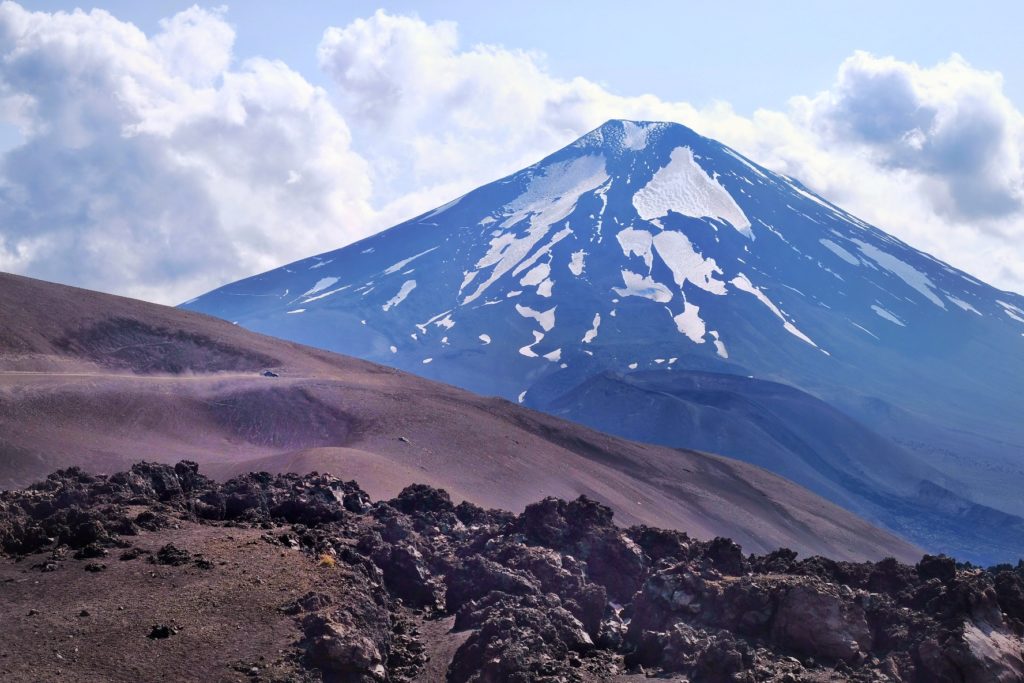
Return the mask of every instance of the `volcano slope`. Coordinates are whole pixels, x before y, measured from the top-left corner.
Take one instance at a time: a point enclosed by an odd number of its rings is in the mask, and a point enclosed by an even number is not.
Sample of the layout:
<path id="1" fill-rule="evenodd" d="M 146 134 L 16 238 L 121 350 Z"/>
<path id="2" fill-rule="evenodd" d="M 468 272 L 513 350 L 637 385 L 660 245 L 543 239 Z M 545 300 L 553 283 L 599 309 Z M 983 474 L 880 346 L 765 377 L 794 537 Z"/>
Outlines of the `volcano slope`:
<path id="1" fill-rule="evenodd" d="M 768 552 L 784 545 L 803 554 L 821 554 L 840 559 L 877 559 L 888 556 L 909 560 L 921 556 L 917 548 L 779 477 L 754 466 L 703 453 L 633 443 L 496 399 L 483 397 L 377 365 L 252 333 L 223 321 L 198 314 L 9 275 L 0 276 L 0 488 L 22 486 L 61 466 L 80 465 L 92 472 L 113 472 L 141 459 L 170 462 L 185 458 L 199 463 L 204 472 L 223 478 L 249 470 L 327 472 L 358 480 L 372 496 L 386 499 L 413 482 L 443 487 L 454 496 L 485 507 L 517 511 L 546 495 L 570 500 L 583 494 L 611 507 L 620 522 L 686 530 L 697 538 L 731 537 L 751 551 Z"/>
<path id="2" fill-rule="evenodd" d="M 517 515 L 453 501 L 443 490 L 411 485 L 393 499 L 374 503 L 356 483 L 325 475 L 244 474 L 221 485 L 199 474 L 195 462 L 172 465 L 140 463 L 110 477 L 63 469 L 24 491 L 0 492 L 0 678 L 6 681 L 259 681 L 584 683 L 590 681 L 690 680 L 705 683 L 879 682 L 1008 683 L 1024 678 L 1024 565 L 979 569 L 957 565 L 950 558 L 925 556 L 914 567 L 894 561 L 851 563 L 814 557 L 799 561 L 791 549 L 750 556 L 728 538 L 699 542 L 680 532 L 613 524 L 612 510 L 584 496 L 570 502 L 546 497 Z"/>
<path id="3" fill-rule="evenodd" d="M 675 123 L 612 120 L 532 165 L 364 240 L 237 281 L 181 305 L 260 332 L 377 362 L 484 394 L 502 397 L 627 438 L 727 455 L 768 469 L 921 545 L 980 563 L 1016 562 L 1024 545 L 1024 362 L 1024 297 L 990 286 L 854 217 L 788 176 L 773 172 L 712 139 Z M 724 423 L 729 434 L 713 434 Z"/>

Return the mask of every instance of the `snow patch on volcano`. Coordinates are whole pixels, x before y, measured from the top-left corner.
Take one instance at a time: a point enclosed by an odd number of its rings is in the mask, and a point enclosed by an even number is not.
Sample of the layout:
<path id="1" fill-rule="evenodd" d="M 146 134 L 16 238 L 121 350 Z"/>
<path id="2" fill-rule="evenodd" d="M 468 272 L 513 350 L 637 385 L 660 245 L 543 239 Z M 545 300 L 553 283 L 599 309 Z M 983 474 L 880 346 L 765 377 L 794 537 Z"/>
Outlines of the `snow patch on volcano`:
<path id="1" fill-rule="evenodd" d="M 451 310 L 447 310 L 434 316 L 422 323 L 414 324 L 421 334 L 426 335 L 428 331 L 428 327 L 432 324 L 447 330 L 455 326 L 455 322 L 451 319 Z"/>
<path id="2" fill-rule="evenodd" d="M 587 253 L 583 250 L 579 250 L 571 253 L 571 260 L 568 266 L 569 270 L 574 276 L 578 277 L 582 275 L 585 269 L 585 257 Z"/>
<path id="3" fill-rule="evenodd" d="M 597 337 L 601 319 L 600 313 L 595 313 L 591 328 L 584 335 L 581 342 L 588 344 L 592 342 Z"/>
<path id="4" fill-rule="evenodd" d="M 529 223 L 524 233 L 519 235 L 515 229 L 499 233 L 491 239 L 488 251 L 475 265 L 476 270 L 492 268 L 488 278 L 463 300 L 464 305 L 473 302 L 492 284 L 523 261 L 534 247 L 546 236 L 553 225 L 567 217 L 573 211 L 580 196 L 607 181 L 608 177 L 603 155 L 588 155 L 564 162 L 552 164 L 531 179 L 524 193 L 506 206 L 507 217 L 498 225 L 504 229 L 512 228 L 527 219 Z"/>
<path id="5" fill-rule="evenodd" d="M 727 190 L 716 180 L 707 175 L 696 161 L 691 149 L 684 146 L 673 150 L 668 164 L 657 171 L 647 184 L 633 195 L 632 204 L 642 219 L 649 220 L 665 217 L 670 210 L 686 216 L 698 218 L 723 218 L 743 235 L 752 238 L 751 223 Z"/>
<path id="6" fill-rule="evenodd" d="M 860 261 L 855 256 L 838 244 L 828 239 L 819 239 L 820 243 L 835 254 L 844 261 L 853 265 L 860 266 Z"/>
<path id="7" fill-rule="evenodd" d="M 653 238 L 650 232 L 629 227 L 620 231 L 616 234 L 616 238 L 626 256 L 637 256 L 643 259 L 649 273 L 653 266 L 653 257 L 652 252 Z"/>
<path id="8" fill-rule="evenodd" d="M 742 273 L 731 280 L 730 283 L 739 290 L 750 294 L 754 296 L 777 317 L 783 321 L 783 325 L 787 332 L 816 348 L 818 348 L 817 344 L 806 335 L 789 322 L 782 312 L 762 291 L 752 284 L 750 280 Z"/>
<path id="9" fill-rule="evenodd" d="M 537 265 L 531 269 L 524 275 L 520 281 L 520 286 L 535 286 L 540 285 L 543 281 L 547 279 L 550 273 L 550 265 L 545 262 Z"/>
<path id="10" fill-rule="evenodd" d="M 384 274 L 392 274 L 401 270 L 410 263 L 418 258 L 435 250 L 439 247 L 435 246 L 396 263 L 384 270 Z"/>
<path id="11" fill-rule="evenodd" d="M 544 354 L 543 358 L 551 362 L 559 362 L 561 359 L 561 347 L 551 352 Z"/>
<path id="12" fill-rule="evenodd" d="M 1003 308 L 1005 313 L 1012 319 L 1024 323 L 1024 310 L 1018 307 L 1001 300 L 996 300 L 999 305 Z"/>
<path id="13" fill-rule="evenodd" d="M 555 322 L 555 307 L 543 312 L 537 311 L 529 307 L 516 304 L 515 309 L 522 317 L 536 320 L 543 330 L 547 332 L 554 328 Z"/>
<path id="14" fill-rule="evenodd" d="M 622 121 L 623 131 L 623 136 L 622 145 L 624 149 L 639 151 L 647 147 L 649 135 L 652 131 L 657 129 L 657 124 L 640 124 L 630 121 Z"/>
<path id="15" fill-rule="evenodd" d="M 307 304 L 333 295 L 347 289 L 352 285 L 344 285 L 344 286 L 326 291 L 309 297 L 302 300 L 302 304 Z"/>
<path id="16" fill-rule="evenodd" d="M 635 273 L 629 270 L 622 270 L 621 273 L 625 287 L 612 289 L 622 297 L 633 296 L 645 298 L 661 303 L 666 303 L 672 300 L 673 294 L 666 286 L 654 280 L 650 277 Z"/>
<path id="17" fill-rule="evenodd" d="M 533 343 L 522 347 L 519 349 L 519 353 L 525 356 L 534 358 L 538 357 L 538 353 L 534 352 L 533 347 L 542 341 L 545 335 L 541 332 L 537 331 L 532 331 L 534 338 Z"/>
<path id="18" fill-rule="evenodd" d="M 721 275 L 723 271 L 717 265 L 714 259 L 710 258 L 705 259 L 694 247 L 687 236 L 681 232 L 667 230 L 654 236 L 653 243 L 659 256 L 672 272 L 675 282 L 681 289 L 687 280 L 703 290 L 718 295 L 726 295 L 726 282 L 713 278 L 715 274 Z"/>
<path id="19" fill-rule="evenodd" d="M 712 330 L 709 332 L 712 336 L 717 355 L 725 359 L 729 359 L 729 355 L 725 345 L 720 339 L 719 331 Z"/>
<path id="20" fill-rule="evenodd" d="M 702 344 L 706 333 L 706 326 L 704 321 L 699 315 L 699 307 L 691 303 L 684 303 L 684 309 L 681 313 L 673 317 L 673 319 L 679 332 L 683 334 L 695 343 Z"/>
<path id="21" fill-rule="evenodd" d="M 936 285 L 922 272 L 898 258 L 868 243 L 854 238 L 853 242 L 857 244 L 861 252 L 881 267 L 895 275 L 930 301 L 941 308 L 946 309 L 945 303 L 935 294 Z"/>
<path id="22" fill-rule="evenodd" d="M 317 282 L 314 286 L 302 294 L 299 298 L 310 296 L 330 287 L 339 281 L 339 277 L 327 277 L 319 280 Z"/>
<path id="23" fill-rule="evenodd" d="M 906 327 L 905 323 L 891 312 L 876 304 L 871 306 L 872 310 L 879 316 L 886 320 L 902 327 Z"/>
<path id="24" fill-rule="evenodd" d="M 573 233 L 572 229 L 567 226 L 552 235 L 549 241 L 536 250 L 533 254 L 521 262 L 513 269 L 512 274 L 518 276 L 524 271 L 532 267 L 539 259 L 548 255 L 556 244 L 566 237 Z"/>
<path id="25" fill-rule="evenodd" d="M 398 305 L 407 298 L 408 295 L 416 288 L 417 284 L 415 280 L 406 280 L 401 286 L 398 292 L 382 306 L 382 310 L 386 312 Z"/>
<path id="26" fill-rule="evenodd" d="M 952 303 L 962 309 L 966 311 L 972 312 L 980 316 L 983 314 L 979 311 L 970 304 L 956 297 L 946 293 L 946 298 Z"/>

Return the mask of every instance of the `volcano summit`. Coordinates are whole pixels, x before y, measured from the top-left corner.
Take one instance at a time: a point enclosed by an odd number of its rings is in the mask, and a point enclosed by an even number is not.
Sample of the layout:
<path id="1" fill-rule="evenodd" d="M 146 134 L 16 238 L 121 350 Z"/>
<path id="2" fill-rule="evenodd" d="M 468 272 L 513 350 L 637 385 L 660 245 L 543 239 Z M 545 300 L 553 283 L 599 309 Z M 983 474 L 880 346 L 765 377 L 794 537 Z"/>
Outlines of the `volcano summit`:
<path id="1" fill-rule="evenodd" d="M 261 332 L 380 362 L 486 394 L 498 395 L 629 438 L 719 452 L 767 467 L 930 549 L 981 561 L 1015 560 L 1024 546 L 1024 422 L 1024 398 L 1024 297 L 995 289 L 863 222 L 792 179 L 760 166 L 729 148 L 678 124 L 610 121 L 536 164 L 361 242 L 231 284 L 183 304 Z"/>

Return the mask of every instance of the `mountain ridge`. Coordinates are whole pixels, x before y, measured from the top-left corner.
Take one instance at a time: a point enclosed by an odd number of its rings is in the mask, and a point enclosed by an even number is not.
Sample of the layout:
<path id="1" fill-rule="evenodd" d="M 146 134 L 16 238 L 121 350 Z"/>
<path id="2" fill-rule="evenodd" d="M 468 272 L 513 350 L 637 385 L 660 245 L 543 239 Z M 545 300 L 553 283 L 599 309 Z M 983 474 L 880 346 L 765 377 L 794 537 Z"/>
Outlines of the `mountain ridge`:
<path id="1" fill-rule="evenodd" d="M 684 528 L 697 537 L 731 536 L 765 552 L 783 545 L 804 553 L 851 559 L 879 559 L 887 555 L 915 561 L 921 550 L 763 469 L 712 455 L 633 443 L 493 398 L 486 398 L 375 364 L 256 334 L 209 316 L 0 273 L 0 319 L 11 334 L 0 338 L 0 488 L 17 488 L 59 468 L 78 465 L 93 473 L 112 473 L 141 458 L 167 463 L 186 458 L 223 479 L 256 469 L 275 472 L 314 470 L 357 479 L 373 496 L 390 497 L 412 482 L 445 487 L 451 494 L 483 506 L 518 510 L 540 497 L 585 495 L 611 505 L 622 522 Z"/>
<path id="2" fill-rule="evenodd" d="M 269 334 L 351 354 L 551 412 L 553 396 L 540 388 L 555 385 L 570 389 L 607 370 L 622 373 L 708 371 L 785 384 L 825 402 L 887 440 L 901 462 L 934 470 L 926 479 L 955 489 L 973 502 L 1024 516 L 1024 503 L 1015 492 L 1024 484 L 1024 400 L 1012 387 L 1024 380 L 1024 297 L 996 289 L 913 248 L 817 196 L 796 180 L 761 167 L 729 148 L 677 124 L 611 121 L 531 166 L 358 243 L 222 287 L 184 305 Z M 887 404 L 907 420 L 881 419 L 878 402 Z M 780 468 L 801 458 L 789 452 Z M 640 438 L 659 441 L 654 429 Z M 602 427 L 617 430 L 614 419 Z"/>

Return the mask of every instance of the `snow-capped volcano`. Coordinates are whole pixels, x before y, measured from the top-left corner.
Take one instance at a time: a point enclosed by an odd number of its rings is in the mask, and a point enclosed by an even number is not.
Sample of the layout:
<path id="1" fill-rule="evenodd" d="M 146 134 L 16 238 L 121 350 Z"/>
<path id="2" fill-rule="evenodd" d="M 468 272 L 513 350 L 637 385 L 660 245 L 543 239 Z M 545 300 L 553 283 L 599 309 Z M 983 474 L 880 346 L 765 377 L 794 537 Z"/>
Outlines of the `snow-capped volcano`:
<path id="1" fill-rule="evenodd" d="M 919 513 L 895 510 L 909 499 L 937 508 L 961 506 L 959 515 L 1024 514 L 1024 397 L 1024 297 L 994 289 L 874 228 L 811 192 L 796 180 L 764 169 L 731 149 L 677 124 L 611 121 L 536 164 L 371 238 L 224 287 L 185 304 L 255 330 L 351 354 L 651 441 L 711 448 L 773 469 L 926 543 L 958 532 L 897 521 Z M 720 377 L 781 383 L 797 389 L 787 404 L 819 401 L 885 443 L 865 452 L 854 446 L 866 438 L 828 421 L 801 425 L 801 409 L 781 415 L 767 399 L 735 424 L 709 421 L 748 390 L 711 381 Z M 832 452 L 806 433 L 834 432 Z M 674 378 L 688 386 L 686 396 L 672 392 Z"/>

